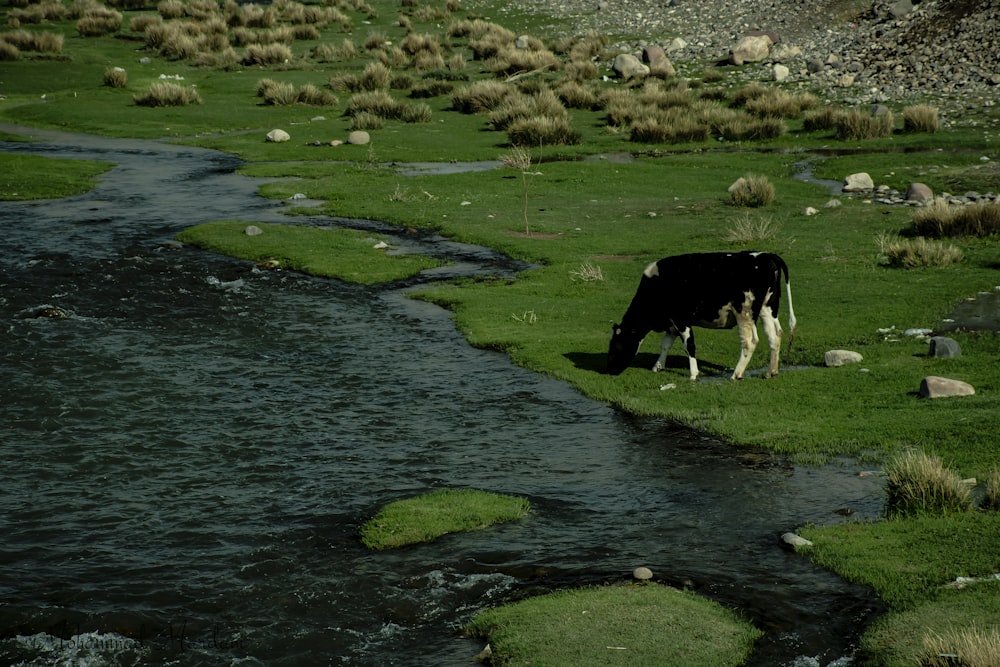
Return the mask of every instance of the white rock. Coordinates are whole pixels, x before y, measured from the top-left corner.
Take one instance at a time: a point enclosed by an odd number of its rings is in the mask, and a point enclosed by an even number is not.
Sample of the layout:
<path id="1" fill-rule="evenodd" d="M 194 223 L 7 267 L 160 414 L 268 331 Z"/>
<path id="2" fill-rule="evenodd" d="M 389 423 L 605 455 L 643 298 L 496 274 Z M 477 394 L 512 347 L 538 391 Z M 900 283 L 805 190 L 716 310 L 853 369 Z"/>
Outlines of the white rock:
<path id="1" fill-rule="evenodd" d="M 781 537 L 782 541 L 794 548 L 805 547 L 809 547 L 814 546 L 812 542 L 800 536 L 793 532 L 786 532 Z"/>
<path id="2" fill-rule="evenodd" d="M 781 82 L 786 80 L 789 76 L 790 72 L 788 67 L 784 65 L 779 64 L 775 64 L 772 69 L 773 80 L 777 82 Z"/>
<path id="3" fill-rule="evenodd" d="M 257 236 L 263 234 L 263 230 L 259 227 L 255 225 L 248 225 L 244 230 L 244 234 L 248 236 Z"/>
<path id="4" fill-rule="evenodd" d="M 290 135 L 286 131 L 279 129 L 274 129 L 266 135 L 266 140 L 269 142 L 286 142 L 290 140 Z"/>
<path id="5" fill-rule="evenodd" d="M 844 181 L 843 192 L 862 192 L 874 190 L 874 184 L 870 175 L 864 172 L 860 172 L 847 176 Z"/>
<path id="6" fill-rule="evenodd" d="M 807 208 L 803 210 L 803 215 L 808 216 L 818 215 L 818 210 L 813 207 L 807 207 Z"/>
<path id="7" fill-rule="evenodd" d="M 633 570 L 633 577 L 638 580 L 643 581 L 652 579 L 653 575 L 652 571 L 649 568 L 640 566 Z"/>
<path id="8" fill-rule="evenodd" d="M 847 350 L 830 350 L 825 353 L 825 365 L 828 367 L 837 367 L 849 364 L 857 363 L 863 360 L 862 354 L 856 352 Z"/>

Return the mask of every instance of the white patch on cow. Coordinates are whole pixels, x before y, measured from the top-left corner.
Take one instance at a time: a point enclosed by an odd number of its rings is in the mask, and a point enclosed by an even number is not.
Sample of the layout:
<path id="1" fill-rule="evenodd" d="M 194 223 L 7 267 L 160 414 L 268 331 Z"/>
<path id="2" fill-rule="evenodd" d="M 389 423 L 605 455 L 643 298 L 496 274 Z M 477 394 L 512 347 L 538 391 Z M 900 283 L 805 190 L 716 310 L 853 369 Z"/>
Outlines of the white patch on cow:
<path id="1" fill-rule="evenodd" d="M 648 265 L 643 272 L 646 277 L 653 278 L 659 275 L 657 262 L 653 262 Z"/>

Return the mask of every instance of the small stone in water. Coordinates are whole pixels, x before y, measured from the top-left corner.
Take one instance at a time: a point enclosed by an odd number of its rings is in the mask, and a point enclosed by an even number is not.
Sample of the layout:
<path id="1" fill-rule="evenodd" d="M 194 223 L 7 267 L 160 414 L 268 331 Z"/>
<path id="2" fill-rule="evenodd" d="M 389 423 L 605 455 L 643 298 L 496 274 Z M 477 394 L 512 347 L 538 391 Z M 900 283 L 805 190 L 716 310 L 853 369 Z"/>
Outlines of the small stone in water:
<path id="1" fill-rule="evenodd" d="M 653 575 L 652 571 L 646 567 L 638 567 L 633 570 L 633 577 L 638 580 L 645 581 L 651 579 Z"/>

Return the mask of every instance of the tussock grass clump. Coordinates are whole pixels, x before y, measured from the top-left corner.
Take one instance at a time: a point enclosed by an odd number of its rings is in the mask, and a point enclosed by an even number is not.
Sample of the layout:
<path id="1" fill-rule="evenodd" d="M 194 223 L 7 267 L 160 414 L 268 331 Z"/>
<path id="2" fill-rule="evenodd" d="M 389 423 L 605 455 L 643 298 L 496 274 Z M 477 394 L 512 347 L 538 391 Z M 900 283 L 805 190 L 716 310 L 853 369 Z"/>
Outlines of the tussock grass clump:
<path id="1" fill-rule="evenodd" d="M 994 469 L 987 478 L 985 495 L 981 505 L 982 509 L 990 511 L 1000 511 L 1000 469 Z"/>
<path id="2" fill-rule="evenodd" d="M 834 130 L 837 126 L 845 112 L 831 107 L 827 106 L 820 109 L 811 111 L 806 113 L 803 120 L 803 126 L 805 131 L 815 131 Z"/>
<path id="3" fill-rule="evenodd" d="M 908 238 L 904 239 L 894 235 L 882 235 L 877 238 L 880 258 L 883 264 L 892 267 L 912 268 L 948 266 L 963 261 L 964 255 L 960 249 L 952 245 L 946 245 L 940 241 L 930 240 L 924 237 Z"/>
<path id="4" fill-rule="evenodd" d="M 748 174 L 735 182 L 729 189 L 730 203 L 735 206 L 754 208 L 764 207 L 773 203 L 775 199 L 775 189 L 766 176 L 760 175 Z"/>
<path id="5" fill-rule="evenodd" d="M 351 130 L 377 130 L 382 128 L 384 121 L 382 117 L 370 112 L 364 111 L 360 111 L 353 115 L 351 119 Z"/>
<path id="6" fill-rule="evenodd" d="M 676 114 L 668 114 L 642 118 L 632 122 L 629 141 L 640 143 L 674 143 L 703 141 L 709 139 L 711 128 L 690 115 Z"/>
<path id="7" fill-rule="evenodd" d="M 162 18 L 167 19 L 179 19 L 185 15 L 185 4 L 180 0 L 162 0 L 156 5 L 157 11 Z"/>
<path id="8" fill-rule="evenodd" d="M 814 109 L 819 106 L 819 99 L 814 95 L 808 93 L 792 94 L 782 90 L 768 87 L 764 92 L 747 99 L 744 106 L 747 112 L 762 118 L 782 118 L 789 119 L 798 117 L 806 110 Z"/>
<path id="9" fill-rule="evenodd" d="M 886 467 L 886 501 L 885 514 L 891 518 L 932 514 L 944 514 L 965 512 L 972 508 L 971 490 L 962 483 L 958 475 L 944 467 L 940 459 L 917 450 L 909 450 L 890 460 Z"/>
<path id="10" fill-rule="evenodd" d="M 364 545 L 370 549 L 383 550 L 423 542 L 428 542 L 450 533 L 483 529 L 497 523 L 512 521 L 526 517 L 530 511 L 530 504 L 527 499 L 468 489 L 442 489 L 418 497 L 396 501 L 385 506 L 361 528 L 361 539 Z"/>
<path id="11" fill-rule="evenodd" d="M 64 42 L 63 35 L 50 32 L 38 32 L 23 30 L 17 30 L 0 34 L 0 43 L 9 45 L 20 51 L 57 54 L 61 53 Z"/>
<path id="12" fill-rule="evenodd" d="M 449 95 L 453 92 L 455 86 L 452 82 L 433 79 L 431 80 L 424 80 L 410 86 L 410 98 L 430 98 Z"/>
<path id="13" fill-rule="evenodd" d="M 923 638 L 923 649 L 919 663 L 923 667 L 1000 667 L 1000 628 L 996 627 L 980 628 L 973 626 L 951 629 L 941 634 L 933 632 Z"/>
<path id="14" fill-rule="evenodd" d="M 123 15 L 114 9 L 103 8 L 91 10 L 77 21 L 76 26 L 77 32 L 84 37 L 96 37 L 111 34 L 120 30 L 123 20 Z"/>
<path id="15" fill-rule="evenodd" d="M 581 133 L 573 127 L 568 117 L 546 117 L 524 118 L 513 122 L 508 128 L 508 139 L 511 145 L 520 146 L 563 145 L 577 145 L 581 139 Z"/>
<path id="16" fill-rule="evenodd" d="M 559 69 L 562 63 L 552 52 L 545 50 L 518 49 L 510 45 L 505 45 L 499 49 L 485 61 L 485 68 L 495 76 L 502 77 L 512 76 L 519 73 Z"/>
<path id="17" fill-rule="evenodd" d="M 782 119 L 773 117 L 756 118 L 744 115 L 737 115 L 727 119 L 716 127 L 717 135 L 727 141 L 756 141 L 777 138 L 786 133 L 787 127 Z"/>
<path id="18" fill-rule="evenodd" d="M 452 93 L 451 100 L 452 108 L 457 111 L 468 114 L 488 112 L 497 108 L 506 98 L 514 93 L 513 87 L 503 82 L 494 80 L 482 80 L 457 89 Z"/>
<path id="19" fill-rule="evenodd" d="M 157 82 L 152 85 L 147 93 L 132 96 L 134 103 L 139 106 L 155 107 L 172 106 L 183 106 L 202 103 L 202 99 L 197 91 L 192 87 L 185 87 L 177 84 L 166 82 Z"/>
<path id="20" fill-rule="evenodd" d="M 909 235 L 918 235 L 934 238 L 957 237 L 977 237 L 982 238 L 1000 234 L 1000 204 L 982 201 L 967 205 L 951 205 L 944 198 L 938 197 L 931 203 L 915 210 L 911 225 L 905 232 Z"/>
<path id="21" fill-rule="evenodd" d="M 780 224 L 774 222 L 772 217 L 752 217 L 748 212 L 733 221 L 733 226 L 728 229 L 723 238 L 725 242 L 740 245 L 749 245 L 773 239 L 780 230 Z"/>
<path id="22" fill-rule="evenodd" d="M 555 91 L 561 101 L 567 108 L 582 109 L 586 110 L 595 108 L 599 102 L 596 93 L 590 88 L 584 86 L 575 80 L 566 80 Z"/>
<path id="23" fill-rule="evenodd" d="M 932 106 L 923 104 L 905 107 L 903 110 L 903 128 L 904 132 L 919 132 L 936 133 L 940 128 L 940 123 L 938 115 L 938 110 Z"/>
<path id="24" fill-rule="evenodd" d="M 242 59 L 242 63 L 249 66 L 253 65 L 268 66 L 281 64 L 289 62 L 294 58 L 291 49 L 284 44 L 273 43 L 262 45 L 252 44 L 247 47 Z"/>
<path id="25" fill-rule="evenodd" d="M 432 115 L 432 109 L 424 103 L 410 104 L 395 98 L 386 91 L 368 91 L 356 94 L 349 100 L 345 114 L 353 119 L 361 117 L 354 124 L 364 123 L 370 126 L 366 128 L 357 127 L 354 129 L 378 129 L 370 125 L 376 123 L 381 124 L 381 120 L 397 120 L 407 123 L 421 123 L 430 122 Z M 371 120 L 371 116 L 378 117 L 378 121 Z"/>
<path id="26" fill-rule="evenodd" d="M 384 90 L 388 89 L 392 80 L 392 72 L 390 68 L 381 62 L 373 62 L 366 65 L 358 79 L 358 83 L 360 90 L 371 91 Z"/>
<path id="27" fill-rule="evenodd" d="M 131 32 L 140 33 L 145 33 L 149 26 L 155 24 L 163 24 L 162 16 L 150 14 L 143 14 L 138 16 L 132 17 L 129 21 L 128 28 Z"/>
<path id="28" fill-rule="evenodd" d="M 890 137 L 893 129 L 894 118 L 891 111 L 878 115 L 859 110 L 851 110 L 837 115 L 835 129 L 837 138 L 844 141 L 873 139 Z"/>
<path id="29" fill-rule="evenodd" d="M 103 76 L 103 85 L 108 87 L 117 88 L 125 88 L 127 85 L 127 71 L 120 67 L 112 67 L 105 69 Z"/>
<path id="30" fill-rule="evenodd" d="M 14 45 L 4 41 L 0 40 L 0 61 L 17 61 L 20 57 L 20 50 Z"/>
<path id="31" fill-rule="evenodd" d="M 372 31 L 367 36 L 363 44 L 363 49 L 370 51 L 378 50 L 384 48 L 389 42 L 388 37 L 383 33 L 376 31 Z"/>
<path id="32" fill-rule="evenodd" d="M 338 98 L 332 92 L 323 90 L 312 84 L 303 84 L 296 93 L 296 103 L 311 106 L 336 106 L 339 102 Z"/>
<path id="33" fill-rule="evenodd" d="M 37 24 L 47 21 L 57 21 L 63 19 L 67 12 L 67 8 L 60 2 L 47 1 L 35 4 L 31 4 L 24 8 L 17 8 L 11 9 L 8 13 L 8 22 L 15 22 L 21 24 Z"/>

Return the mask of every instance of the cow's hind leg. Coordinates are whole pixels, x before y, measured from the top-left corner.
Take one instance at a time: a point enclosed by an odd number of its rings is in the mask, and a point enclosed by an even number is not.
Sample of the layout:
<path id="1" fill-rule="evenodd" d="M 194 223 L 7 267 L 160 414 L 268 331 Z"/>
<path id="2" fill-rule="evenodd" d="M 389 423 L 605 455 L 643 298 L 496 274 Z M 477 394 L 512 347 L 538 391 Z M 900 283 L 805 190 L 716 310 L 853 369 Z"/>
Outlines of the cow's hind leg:
<path id="1" fill-rule="evenodd" d="M 770 351 L 770 363 L 768 373 L 768 377 L 773 377 L 777 375 L 779 371 L 779 363 L 782 334 L 782 329 L 779 320 L 773 313 L 769 306 L 765 306 L 761 311 L 761 320 L 768 340 Z"/>
<path id="2" fill-rule="evenodd" d="M 731 379 L 736 380 L 742 379 L 745 370 L 759 341 L 756 325 L 752 317 L 744 313 L 740 313 L 736 315 L 741 344 L 741 354 Z"/>
<path id="3" fill-rule="evenodd" d="M 699 373 L 696 358 L 696 350 L 692 327 L 685 327 L 680 334 L 685 351 L 688 356 L 690 373 L 690 380 L 695 381 Z"/>
<path id="4" fill-rule="evenodd" d="M 658 372 L 664 369 L 667 355 L 677 336 L 675 332 L 668 330 L 665 333 L 661 343 L 661 354 L 652 368 L 653 372 Z"/>

